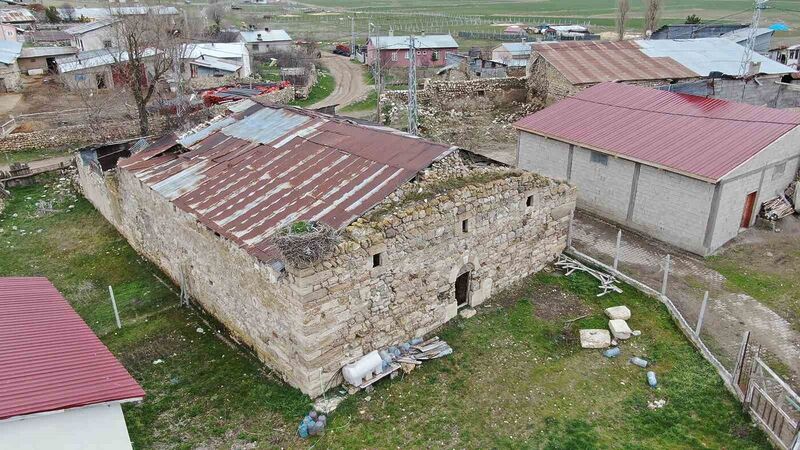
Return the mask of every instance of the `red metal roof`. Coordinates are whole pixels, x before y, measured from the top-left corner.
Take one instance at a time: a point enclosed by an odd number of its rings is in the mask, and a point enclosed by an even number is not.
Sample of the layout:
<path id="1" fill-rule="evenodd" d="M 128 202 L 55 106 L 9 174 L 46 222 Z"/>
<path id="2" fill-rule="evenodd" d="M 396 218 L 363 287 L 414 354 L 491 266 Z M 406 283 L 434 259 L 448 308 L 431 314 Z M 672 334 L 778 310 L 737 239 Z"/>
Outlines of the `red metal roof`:
<path id="1" fill-rule="evenodd" d="M 240 246 L 263 261 L 271 261 L 279 256 L 272 245 L 272 235 L 283 226 L 298 220 L 318 220 L 338 229 L 344 227 L 373 207 L 431 163 L 455 150 L 389 128 L 356 124 L 350 121 L 303 109 L 256 104 L 251 101 L 252 106 L 176 139 L 163 139 L 119 164 L 120 169 L 133 172 L 137 178 L 183 210 L 195 215 L 201 223 Z M 190 151 L 184 153 L 166 151 L 177 142 Z"/>
<path id="2" fill-rule="evenodd" d="M 671 58 L 667 57 L 651 57 L 642 52 L 639 46 L 634 41 L 565 41 L 561 42 L 536 44 L 532 49 L 540 54 L 573 84 L 581 84 L 623 80 L 648 80 L 694 78 L 701 76 Z"/>
<path id="3" fill-rule="evenodd" d="M 584 90 L 551 106 L 519 120 L 514 125 L 519 129 L 658 167 L 708 181 L 716 181 L 752 157 L 768 145 L 800 124 L 800 114 L 791 111 L 774 109 L 617 83 L 603 83 Z"/>
<path id="4" fill-rule="evenodd" d="M 146 394 L 138 384 L 46 278 L 0 278 L 0 420 L 18 416 L 77 407 L 106 402 L 141 399 Z"/>

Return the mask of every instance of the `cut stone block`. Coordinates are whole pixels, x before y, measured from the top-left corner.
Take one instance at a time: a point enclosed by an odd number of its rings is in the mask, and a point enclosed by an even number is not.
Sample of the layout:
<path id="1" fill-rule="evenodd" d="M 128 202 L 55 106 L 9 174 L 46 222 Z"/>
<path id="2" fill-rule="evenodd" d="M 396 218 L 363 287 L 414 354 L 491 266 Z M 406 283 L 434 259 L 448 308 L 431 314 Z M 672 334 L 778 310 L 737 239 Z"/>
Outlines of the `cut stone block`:
<path id="1" fill-rule="evenodd" d="M 609 321 L 609 329 L 611 330 L 611 334 L 617 339 L 625 340 L 630 338 L 632 334 L 632 331 L 625 320 L 619 319 L 614 319 Z"/>
<path id="2" fill-rule="evenodd" d="M 462 318 L 467 319 L 472 317 L 476 315 L 476 310 L 472 308 L 463 308 L 459 313 L 459 314 Z"/>
<path id="3" fill-rule="evenodd" d="M 592 348 L 597 349 L 610 347 L 611 343 L 611 337 L 608 330 L 600 329 L 580 329 L 580 340 L 582 348 Z"/>
<path id="4" fill-rule="evenodd" d="M 608 317 L 608 318 L 613 320 L 617 319 L 626 320 L 630 319 L 631 313 L 628 307 L 623 305 L 624 306 L 616 306 L 605 309 L 605 313 Z"/>

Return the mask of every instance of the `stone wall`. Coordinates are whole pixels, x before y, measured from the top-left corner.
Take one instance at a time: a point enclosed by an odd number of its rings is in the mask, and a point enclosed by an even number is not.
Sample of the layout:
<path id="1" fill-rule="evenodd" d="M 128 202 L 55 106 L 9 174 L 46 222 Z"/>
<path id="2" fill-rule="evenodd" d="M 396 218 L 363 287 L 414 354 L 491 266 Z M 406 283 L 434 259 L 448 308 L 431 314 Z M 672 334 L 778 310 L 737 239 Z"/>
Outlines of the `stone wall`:
<path id="1" fill-rule="evenodd" d="M 91 143 L 108 141 L 132 137 L 139 135 L 139 123 L 135 120 L 121 121 L 115 122 L 108 122 L 101 126 L 85 124 L 68 126 L 23 133 L 13 133 L 0 139 L 0 152 L 30 149 L 67 149 Z M 157 117 L 150 117 L 152 133 L 159 133 L 163 128 L 163 120 Z"/>
<path id="2" fill-rule="evenodd" d="M 238 340 L 254 348 L 259 357 L 291 384 L 314 397 L 339 382 L 339 368 L 372 350 L 430 332 L 457 315 L 454 282 L 459 275 L 469 272 L 468 304 L 477 306 L 494 293 L 543 267 L 565 248 L 569 216 L 575 205 L 575 188 L 531 173 L 502 168 L 477 169 L 455 161 L 441 162 L 417 183 L 411 183 L 382 202 L 369 215 L 346 227 L 343 240 L 332 257 L 311 267 L 287 267 L 285 272 L 277 272 L 197 222 L 194 217 L 178 209 L 126 171 L 98 174 L 84 161 L 79 164 L 81 183 L 87 198 L 120 230 L 137 250 L 160 266 L 176 283 L 182 280 L 190 296 L 225 325 Z"/>
<path id="3" fill-rule="evenodd" d="M 484 97 L 489 98 L 501 95 L 513 95 L 514 91 L 524 92 L 526 85 L 525 78 L 510 78 L 492 78 L 454 81 L 446 80 L 426 80 L 422 89 L 418 90 L 417 95 L 419 101 L 423 102 L 440 101 L 444 102 L 467 97 Z M 385 91 L 384 95 L 388 100 L 396 102 L 407 102 L 408 95 L 406 91 Z"/>

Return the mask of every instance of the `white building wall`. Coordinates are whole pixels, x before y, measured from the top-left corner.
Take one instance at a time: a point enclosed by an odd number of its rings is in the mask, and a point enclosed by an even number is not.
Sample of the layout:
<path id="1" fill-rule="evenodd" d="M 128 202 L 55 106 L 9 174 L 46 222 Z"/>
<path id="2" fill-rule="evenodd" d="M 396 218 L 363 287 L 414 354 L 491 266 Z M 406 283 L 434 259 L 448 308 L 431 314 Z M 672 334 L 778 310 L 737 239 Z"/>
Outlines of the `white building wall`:
<path id="1" fill-rule="evenodd" d="M 114 37 L 113 27 L 108 26 L 77 35 L 72 37 L 72 45 L 79 49 L 81 51 L 87 51 L 107 48 L 105 45 L 105 41 L 111 41 L 112 47 L 114 46 L 115 36 Z"/>
<path id="2" fill-rule="evenodd" d="M 577 206 L 620 223 L 625 223 L 635 168 L 635 164 L 629 161 L 607 155 L 606 164 L 595 162 L 591 160 L 592 151 L 576 146 L 573 151 L 573 157 L 570 181 L 578 187 L 579 191 Z"/>
<path id="3" fill-rule="evenodd" d="M 58 412 L 31 415 L 0 421 L 0 449 L 48 450 L 130 450 L 132 447 L 121 408 L 120 403 L 110 403 L 70 409 Z"/>
<path id="4" fill-rule="evenodd" d="M 524 169 L 534 171 L 542 175 L 552 178 L 562 180 L 566 180 L 570 145 L 560 141 L 550 139 L 537 135 L 520 131 L 519 136 L 519 144 L 517 166 Z"/>

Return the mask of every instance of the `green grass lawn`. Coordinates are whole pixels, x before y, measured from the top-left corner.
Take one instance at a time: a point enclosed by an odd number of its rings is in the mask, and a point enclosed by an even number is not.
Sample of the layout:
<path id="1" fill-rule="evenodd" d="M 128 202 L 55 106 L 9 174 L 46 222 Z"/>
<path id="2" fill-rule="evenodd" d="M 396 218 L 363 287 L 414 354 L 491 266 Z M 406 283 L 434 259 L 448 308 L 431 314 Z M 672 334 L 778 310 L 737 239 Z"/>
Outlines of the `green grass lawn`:
<path id="1" fill-rule="evenodd" d="M 325 69 L 319 69 L 317 75 L 317 81 L 310 91 L 308 97 L 305 99 L 297 99 L 290 103 L 291 105 L 303 107 L 307 107 L 325 99 L 331 94 L 335 87 L 335 81 L 330 72 Z"/>
<path id="2" fill-rule="evenodd" d="M 453 347 L 454 355 L 426 363 L 408 375 L 377 383 L 375 392 L 352 395 L 331 416 L 325 436 L 304 442 L 295 437 L 298 420 L 309 409 L 309 398 L 282 383 L 245 351 L 214 336 L 217 326 L 192 309 L 179 307 L 175 289 L 155 266 L 140 258 L 88 202 L 57 183 L 11 190 L 14 196 L 0 217 L 0 275 L 41 275 L 48 276 L 148 392 L 144 403 L 124 407 L 134 448 L 240 448 L 252 442 L 256 448 L 545 448 L 550 449 L 643 448 L 770 448 L 763 434 L 753 427 L 712 369 L 682 336 L 661 304 L 624 285 L 624 293 L 597 298 L 595 282 L 582 274 L 565 277 L 543 272 L 492 298 L 474 319 L 452 321 L 437 333 Z M 601 309 L 620 303 L 628 305 L 634 314 L 629 323 L 643 335 L 622 344 L 622 357 L 608 360 L 597 350 L 580 350 L 576 337 L 578 328 L 607 326 Z M 645 382 L 645 371 L 625 362 L 632 354 L 648 358 L 659 377 L 659 388 L 651 389 Z M 123 330 L 115 330 L 106 292 L 108 284 L 115 286 L 122 306 Z M 37 217 L 37 200 L 52 200 L 55 211 Z M 648 401 L 666 399 L 664 408 L 649 410 Z M 564 321 L 586 313 L 590 315 L 565 329 Z"/>
<path id="3" fill-rule="evenodd" d="M 365 99 L 351 104 L 344 107 L 339 110 L 342 112 L 355 112 L 375 110 L 377 106 L 377 92 L 374 90 L 372 90 Z"/>
<path id="4" fill-rule="evenodd" d="M 269 81 L 283 81 L 280 73 L 280 68 L 276 66 L 271 66 L 267 63 L 263 63 L 258 66 L 258 72 L 262 79 Z"/>

